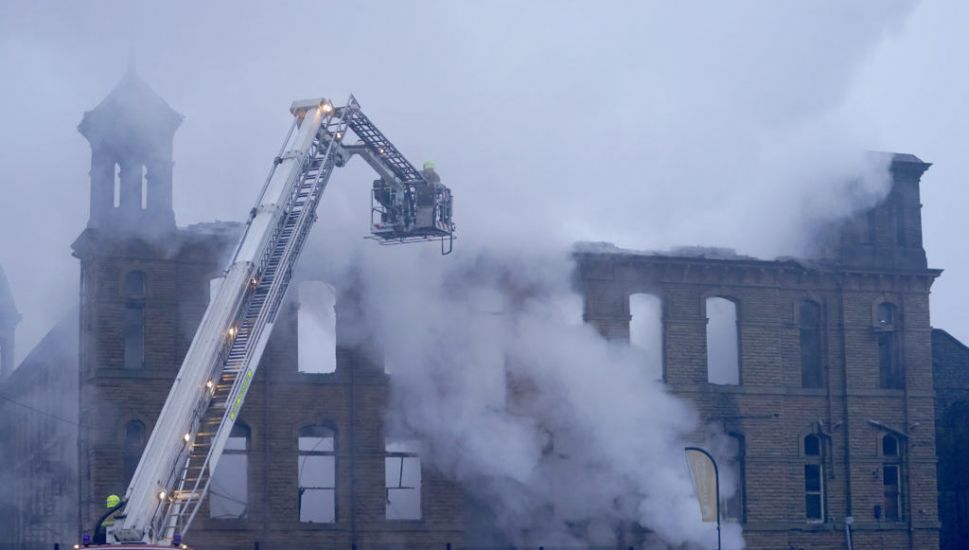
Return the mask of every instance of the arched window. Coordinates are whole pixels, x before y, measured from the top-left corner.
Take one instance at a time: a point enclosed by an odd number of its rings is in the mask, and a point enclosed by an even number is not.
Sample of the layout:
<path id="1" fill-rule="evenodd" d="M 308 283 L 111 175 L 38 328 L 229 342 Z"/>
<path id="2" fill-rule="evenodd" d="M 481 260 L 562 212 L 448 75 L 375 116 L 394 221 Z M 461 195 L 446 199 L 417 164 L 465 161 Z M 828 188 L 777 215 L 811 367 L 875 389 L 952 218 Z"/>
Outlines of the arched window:
<path id="1" fill-rule="evenodd" d="M 335 431 L 323 426 L 308 426 L 300 429 L 298 437 L 298 513 L 300 522 L 319 523 L 332 523 L 336 521 L 336 470 Z"/>
<path id="2" fill-rule="evenodd" d="M 892 434 L 885 434 L 881 440 L 881 448 L 883 459 L 882 471 L 883 493 L 883 518 L 888 521 L 900 521 L 903 517 L 902 484 L 902 461 L 899 438 Z"/>
<path id="3" fill-rule="evenodd" d="M 803 439 L 803 449 L 806 460 L 804 467 L 805 516 L 808 522 L 825 522 L 826 500 L 822 441 L 818 435 L 810 434 Z"/>
<path id="4" fill-rule="evenodd" d="M 629 309 L 631 318 L 629 326 L 630 340 L 630 345 L 640 350 L 645 354 L 646 365 L 647 371 L 657 379 L 661 379 L 663 375 L 663 345 L 662 302 L 656 295 L 640 293 L 629 296 Z"/>
<path id="5" fill-rule="evenodd" d="M 730 385 L 740 384 L 739 346 L 737 315 L 737 307 L 733 301 L 720 297 L 711 297 L 706 300 L 706 312 L 707 318 L 706 339 L 708 382 L 715 384 Z"/>
<path id="6" fill-rule="evenodd" d="M 721 493 L 720 514 L 724 521 L 744 522 L 745 463 L 745 439 L 742 434 L 730 433 L 727 452 L 728 459 L 724 460 L 720 468 Z"/>
<path id="7" fill-rule="evenodd" d="M 137 420 L 132 420 L 125 424 L 124 431 L 124 439 L 122 449 L 122 460 L 124 487 L 129 484 L 134 474 L 141 457 L 145 443 L 145 427 L 143 423 Z"/>
<path id="8" fill-rule="evenodd" d="M 815 301 L 804 300 L 799 303 L 798 314 L 801 362 L 802 387 L 809 388 L 818 388 L 823 386 L 822 354 L 821 347 L 821 318 L 820 307 Z"/>
<path id="9" fill-rule="evenodd" d="M 223 453 L 211 478 L 209 492 L 209 509 L 211 518 L 220 519 L 237 519 L 246 518 L 248 511 L 248 452 L 250 440 L 250 428 L 242 423 L 237 421 L 233 427 L 227 440 Z"/>
<path id="10" fill-rule="evenodd" d="M 386 505 L 385 516 L 387 520 L 417 520 L 422 518 L 421 505 L 421 484 L 422 476 L 418 442 L 413 440 L 390 439 L 386 440 L 385 468 Z"/>
<path id="11" fill-rule="evenodd" d="M 887 389 L 904 389 L 904 374 L 899 355 L 897 327 L 898 323 L 897 316 L 897 310 L 894 304 L 883 302 L 877 305 L 875 323 L 878 352 L 880 387 Z"/>
<path id="12" fill-rule="evenodd" d="M 297 339 L 298 371 L 309 373 L 333 373 L 336 369 L 336 320 L 335 309 L 336 299 L 334 287 L 321 281 L 306 281 L 298 286 L 298 311 L 297 318 L 298 330 Z"/>
<path id="13" fill-rule="evenodd" d="M 146 279 L 143 271 L 133 270 L 125 274 L 124 294 L 126 299 L 125 308 L 123 333 L 124 339 L 124 367 L 130 369 L 144 368 L 145 360 L 145 316 L 144 312 L 146 291 Z"/>

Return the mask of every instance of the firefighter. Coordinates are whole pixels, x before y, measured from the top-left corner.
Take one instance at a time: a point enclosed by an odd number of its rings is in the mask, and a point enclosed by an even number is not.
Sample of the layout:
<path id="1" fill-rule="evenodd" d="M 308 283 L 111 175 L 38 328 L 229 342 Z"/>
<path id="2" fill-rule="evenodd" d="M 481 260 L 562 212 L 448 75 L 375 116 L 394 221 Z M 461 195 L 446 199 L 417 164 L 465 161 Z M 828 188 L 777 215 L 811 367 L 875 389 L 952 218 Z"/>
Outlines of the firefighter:
<path id="1" fill-rule="evenodd" d="M 435 166 L 433 161 L 428 160 L 424 162 L 422 171 L 422 175 L 426 181 L 432 185 L 432 188 L 436 184 L 440 184 L 440 177 L 435 170 Z"/>
<path id="2" fill-rule="evenodd" d="M 106 536 L 107 529 L 114 524 L 118 512 L 120 509 L 121 499 L 117 494 L 112 494 L 107 497 L 106 503 L 106 507 L 108 511 L 102 518 L 97 528 L 94 538 L 94 544 L 107 544 Z"/>

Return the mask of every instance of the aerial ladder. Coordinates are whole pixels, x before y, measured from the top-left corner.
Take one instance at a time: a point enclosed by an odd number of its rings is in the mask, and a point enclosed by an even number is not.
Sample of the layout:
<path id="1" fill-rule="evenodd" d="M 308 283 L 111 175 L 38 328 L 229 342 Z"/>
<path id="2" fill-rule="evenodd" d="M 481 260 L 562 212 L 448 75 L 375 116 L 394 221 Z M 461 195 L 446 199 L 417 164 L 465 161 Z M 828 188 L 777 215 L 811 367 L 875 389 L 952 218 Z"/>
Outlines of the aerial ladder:
<path id="1" fill-rule="evenodd" d="M 224 280 L 205 312 L 164 405 L 112 525 L 105 532 L 108 546 L 143 545 L 179 546 L 199 510 L 232 429 L 254 377 L 296 265 L 316 216 L 317 206 L 335 167 L 343 167 L 355 154 L 363 158 L 379 175 L 371 189 L 371 238 L 386 244 L 439 239 L 445 255 L 453 249 L 452 192 L 426 171 L 418 171 L 361 110 L 352 94 L 344 106 L 337 106 L 327 99 L 296 101 L 290 108 L 294 120 L 248 219 L 241 238 L 224 273 Z"/>

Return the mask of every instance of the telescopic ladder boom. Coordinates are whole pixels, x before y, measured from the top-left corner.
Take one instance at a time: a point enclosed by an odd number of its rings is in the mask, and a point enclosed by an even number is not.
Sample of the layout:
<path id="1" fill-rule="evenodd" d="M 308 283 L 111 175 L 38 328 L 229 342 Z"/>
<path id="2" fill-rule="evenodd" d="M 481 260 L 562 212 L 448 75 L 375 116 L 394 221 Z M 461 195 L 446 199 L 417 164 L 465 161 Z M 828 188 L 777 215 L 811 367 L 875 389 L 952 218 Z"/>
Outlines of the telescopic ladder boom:
<path id="1" fill-rule="evenodd" d="M 316 215 L 316 209 L 334 168 L 343 165 L 357 153 L 381 176 L 373 185 L 381 222 L 370 227 L 375 239 L 388 243 L 438 238 L 450 245 L 453 235 L 450 189 L 427 180 L 364 115 L 352 95 L 344 107 L 336 107 L 327 99 L 297 101 L 290 108 L 294 121 L 252 211 L 218 292 L 210 302 L 174 382 L 127 491 L 122 515 L 109 530 L 108 543 L 170 544 L 186 533 L 199 509 L 262 356 L 293 271 Z M 356 144 L 346 144 L 348 129 L 361 140 Z M 434 197 L 433 204 L 419 201 L 420 197 Z"/>

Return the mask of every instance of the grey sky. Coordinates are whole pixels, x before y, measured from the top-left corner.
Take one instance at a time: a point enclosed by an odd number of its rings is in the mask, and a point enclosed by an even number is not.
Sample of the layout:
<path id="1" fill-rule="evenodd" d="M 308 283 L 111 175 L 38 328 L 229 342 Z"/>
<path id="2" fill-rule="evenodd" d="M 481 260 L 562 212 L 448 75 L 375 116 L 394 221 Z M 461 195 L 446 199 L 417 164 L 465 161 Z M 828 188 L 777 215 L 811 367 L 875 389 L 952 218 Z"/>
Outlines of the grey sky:
<path id="1" fill-rule="evenodd" d="M 179 224 L 244 217 L 287 125 L 290 100 L 326 94 L 339 101 L 352 91 L 377 123 L 415 163 L 432 157 L 455 194 L 463 248 L 494 242 L 518 246 L 562 245 L 575 239 L 608 240 L 633 249 L 688 244 L 724 245 L 767 257 L 799 250 L 804 222 L 839 208 L 839 177 L 852 173 L 855 152 L 865 148 L 911 152 L 935 164 L 923 179 L 925 241 L 931 266 L 947 269 L 933 293 L 932 323 L 969 342 L 969 319 L 961 312 L 969 300 L 969 261 L 964 252 L 967 158 L 969 77 L 962 66 L 969 49 L 969 6 L 956 2 L 647 3 L 643 2 L 155 2 L 4 2 L 0 7 L 0 205 L 0 256 L 23 314 L 17 355 L 23 356 L 76 299 L 78 267 L 68 247 L 87 221 L 89 148 L 75 128 L 85 110 L 93 108 L 119 80 L 129 56 L 135 57 L 140 75 L 186 118 L 175 139 L 175 208 Z M 338 174 L 325 200 L 314 239 L 364 247 L 369 172 L 358 164 Z"/>

